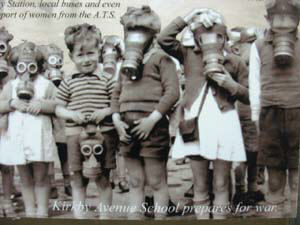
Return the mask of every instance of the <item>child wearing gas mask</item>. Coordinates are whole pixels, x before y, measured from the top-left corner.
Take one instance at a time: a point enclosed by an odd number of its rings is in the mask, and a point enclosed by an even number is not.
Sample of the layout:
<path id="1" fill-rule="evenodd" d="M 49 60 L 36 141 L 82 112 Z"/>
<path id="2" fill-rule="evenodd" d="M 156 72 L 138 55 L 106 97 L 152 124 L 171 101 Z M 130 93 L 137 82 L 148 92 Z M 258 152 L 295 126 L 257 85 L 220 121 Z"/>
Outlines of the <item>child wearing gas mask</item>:
<path id="1" fill-rule="evenodd" d="M 6 27 L 1 27 L 0 30 L 0 88 L 1 92 L 2 90 L 4 85 L 10 80 L 14 79 L 15 77 L 15 73 L 12 67 L 9 65 L 8 61 L 8 57 L 10 50 L 11 52 L 11 47 L 9 43 L 13 38 L 13 35 L 8 32 L 5 28 Z M 2 175 L 3 195 L 3 200 L 1 204 L 4 212 L 5 212 L 5 216 L 15 216 L 15 215 L 11 200 L 12 192 L 14 187 L 13 185 L 14 171 L 14 167 L 12 166 L 0 165 L 1 175 Z M 2 122 L 3 120 L 0 119 Z"/>
<path id="2" fill-rule="evenodd" d="M 147 5 L 140 8 L 129 7 L 127 11 L 120 20 L 124 27 L 125 33 L 125 44 L 126 48 L 124 60 L 118 82 L 114 90 L 112 101 L 113 120 L 121 141 L 120 148 L 120 152 L 125 158 L 125 162 L 128 169 L 130 179 L 129 206 L 133 209 L 128 215 L 128 219 L 141 219 L 145 209 L 142 205 L 144 198 L 144 192 L 145 182 L 152 188 L 154 196 L 154 202 L 158 209 L 154 210 L 155 218 L 160 219 L 165 218 L 166 212 L 159 210 L 159 208 L 168 206 L 168 193 L 166 164 L 168 156 L 170 139 L 169 134 L 169 122 L 166 115 L 179 98 L 179 84 L 176 72 L 176 67 L 171 58 L 160 49 L 155 40 L 155 36 L 160 30 L 160 20 L 156 13 L 151 10 Z"/>
<path id="3" fill-rule="evenodd" d="M 48 45 L 43 45 L 39 47 L 43 54 L 45 59 L 44 68 L 44 73 L 45 78 L 50 79 L 57 88 L 64 77 L 63 71 L 61 69 L 63 65 L 63 51 L 59 47 L 54 44 L 50 44 Z M 67 152 L 67 148 L 65 132 L 65 121 L 57 118 L 53 118 L 53 127 L 56 144 L 61 168 L 64 182 L 64 193 L 71 197 L 72 192 L 70 184 L 70 178 Z M 51 185 L 50 198 L 54 199 L 58 198 L 58 191 L 55 185 L 55 177 L 54 162 L 50 164 L 49 173 Z"/>
<path id="4" fill-rule="evenodd" d="M 53 114 L 56 106 L 54 92 L 55 94 L 55 86 L 41 75 L 43 60 L 42 55 L 34 43 L 27 41 L 12 49 L 9 59 L 17 74 L 17 78 L 8 82 L 4 87 L 0 97 L 0 113 L 7 117 L 6 123 L 3 123 L 1 129 L 0 156 L 0 163 L 7 165 L 16 165 L 18 169 L 21 181 L 21 189 L 25 207 L 25 212 L 27 217 L 48 217 L 49 187 L 48 171 L 49 163 L 54 161 L 54 152 L 56 148 L 52 130 L 51 114 Z"/>
<path id="5" fill-rule="evenodd" d="M 108 35 L 103 37 L 103 42 L 101 46 L 101 51 L 100 62 L 103 67 L 104 71 L 113 75 L 113 79 L 117 81 L 119 76 L 121 65 L 122 65 L 125 48 L 124 40 L 120 37 L 116 35 Z M 127 169 L 126 169 L 124 157 L 117 151 L 116 158 L 116 162 L 117 166 L 116 170 L 113 170 L 111 174 L 111 179 L 114 187 L 115 180 L 119 181 L 118 182 L 118 187 L 122 194 L 129 191 L 127 175 Z"/>
<path id="6" fill-rule="evenodd" d="M 286 182 L 289 185 L 292 216 L 296 216 L 297 209 L 298 181 L 299 149 L 300 117 L 300 80 L 299 76 L 300 66 L 300 42 L 297 36 L 300 14 L 300 1 L 271 0 L 266 2 L 266 9 L 267 13 L 266 18 L 270 26 L 268 32 L 264 38 L 256 41 L 251 47 L 249 72 L 249 89 L 252 113 L 251 118 L 256 122 L 259 133 L 259 142 L 258 165 L 266 166 L 268 174 L 268 192 L 266 196 L 266 204 L 274 206 L 276 210 L 272 212 L 266 213 L 268 217 L 281 217 L 285 216 L 284 207 L 286 201 L 285 190 Z"/>
<path id="7" fill-rule="evenodd" d="M 65 31 L 65 41 L 66 45 L 69 50 L 69 55 L 76 67 L 77 72 L 68 77 L 62 81 L 58 89 L 56 97 L 59 105 L 56 110 L 56 115 L 61 118 L 66 119 L 66 131 L 68 151 L 68 157 L 72 179 L 71 183 L 74 208 L 73 214 L 77 218 L 85 218 L 85 213 L 79 206 L 85 204 L 86 186 L 87 188 L 89 178 L 94 178 L 98 188 L 100 197 L 100 205 L 107 207 L 112 204 L 112 191 L 109 179 L 110 170 L 115 168 L 115 151 L 118 137 L 112 123 L 108 120 L 111 114 L 110 103 L 110 98 L 115 82 L 112 75 L 105 72 L 99 67 L 98 61 L 99 61 L 102 38 L 100 30 L 92 25 L 84 24 L 68 27 Z M 97 141 L 98 145 L 83 144 L 81 134 L 86 137 L 91 136 L 92 142 Z M 109 213 L 102 210 L 100 213 L 100 219 L 106 219 L 110 217 Z M 102 154 L 100 144 L 104 136 L 105 144 L 105 153 Z M 98 130 L 93 129 L 100 124 L 100 130 Z M 92 127 L 90 131 L 82 128 Z M 92 123 L 88 127 L 87 123 Z M 101 130 L 102 135 L 98 134 Z"/>
<path id="8" fill-rule="evenodd" d="M 249 105 L 246 105 L 240 102 L 237 102 L 237 107 L 239 115 L 247 157 L 247 162 L 243 162 L 238 165 L 234 170 L 235 178 L 235 193 L 233 199 L 233 204 L 236 205 L 240 204 L 245 205 L 256 205 L 260 201 L 264 200 L 264 196 L 262 192 L 258 190 L 257 183 L 257 165 L 258 143 L 258 135 L 255 123 L 251 119 L 251 109 Z M 248 28 L 244 27 L 237 27 L 230 30 L 229 35 L 230 48 L 233 54 L 235 54 L 243 59 L 248 67 L 249 63 L 251 44 L 257 39 L 263 37 L 263 30 L 259 30 L 259 28 L 253 27 Z M 246 175 L 247 173 L 247 187 L 245 181 Z"/>
<path id="9" fill-rule="evenodd" d="M 210 212 L 214 219 L 224 219 L 231 210 L 229 196 L 229 177 L 232 162 L 243 162 L 246 158 L 238 115 L 233 102 L 239 100 L 249 105 L 248 93 L 246 81 L 248 71 L 246 66 L 240 58 L 231 54 L 225 53 L 224 49 L 227 39 L 226 27 L 220 14 L 210 9 L 195 9 L 184 17 L 178 17 L 160 33 L 158 41 L 164 50 L 179 60 L 184 66 L 184 73 L 186 77 L 185 91 L 182 103 L 182 116 L 175 142 L 173 146 L 173 151 L 184 151 L 184 155 L 189 156 L 194 179 L 194 200 L 195 212 L 197 219 L 210 219 Z M 210 160 L 213 164 L 213 185 L 214 199 L 211 208 L 208 184 L 208 172 Z M 191 37 L 182 43 L 175 38 L 186 26 Z"/>

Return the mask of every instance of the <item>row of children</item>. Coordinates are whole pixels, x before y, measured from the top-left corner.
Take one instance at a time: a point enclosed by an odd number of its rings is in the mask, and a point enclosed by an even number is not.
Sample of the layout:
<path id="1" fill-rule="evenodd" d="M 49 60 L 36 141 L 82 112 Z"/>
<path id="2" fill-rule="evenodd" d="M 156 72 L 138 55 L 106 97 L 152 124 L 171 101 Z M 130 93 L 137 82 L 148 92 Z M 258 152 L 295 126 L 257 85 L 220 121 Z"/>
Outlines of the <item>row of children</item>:
<path id="1" fill-rule="evenodd" d="M 74 209 L 74 217 L 83 219 L 84 213 L 75 205 L 84 204 L 88 178 L 94 178 L 98 188 L 101 204 L 112 205 L 112 192 L 109 180 L 110 169 L 115 168 L 116 148 L 124 158 L 130 179 L 130 190 L 127 203 L 133 210 L 128 214 L 128 218 L 135 219 L 142 217 L 140 209 L 144 199 L 144 190 L 146 183 L 153 191 L 155 205 L 161 208 L 168 205 L 169 198 L 166 166 L 170 149 L 169 114 L 179 98 L 179 83 L 175 65 L 169 54 L 177 59 L 184 66 L 185 90 L 177 111 L 180 122 L 172 153 L 180 152 L 189 157 L 193 174 L 194 186 L 194 207 L 220 206 L 222 210 L 212 214 L 208 211 L 196 213 L 197 219 L 227 218 L 229 202 L 229 179 L 232 162 L 246 162 L 246 155 L 239 116 L 235 106 L 236 100 L 249 105 L 248 70 L 244 59 L 224 50 L 228 37 L 223 17 L 216 11 L 209 9 L 196 9 L 184 17 L 178 17 L 160 33 L 160 20 L 157 14 L 148 7 L 136 8 L 131 7 L 120 20 L 124 27 L 126 49 L 117 82 L 112 74 L 106 72 L 99 66 L 102 38 L 99 28 L 86 24 L 73 26 L 65 29 L 65 42 L 69 51 L 69 55 L 78 72 L 65 77 L 57 88 L 42 75 L 44 58 L 36 44 L 26 42 L 13 49 L 9 55 L 9 61 L 16 71 L 17 77 L 6 84 L 1 92 L 0 111 L 2 115 L 1 120 L 0 163 L 7 165 L 17 165 L 21 180 L 26 216 L 44 217 L 48 215 L 49 179 L 47 175 L 56 147 L 52 129 L 53 115 L 66 121 L 65 128 Z M 287 168 L 289 179 L 292 207 L 295 211 L 297 192 L 299 136 L 299 124 L 297 104 L 298 64 L 289 59 L 297 60 L 297 54 L 292 54 L 295 46 L 297 51 L 296 31 L 299 21 L 299 8 L 297 4 L 278 0 L 267 5 L 268 20 L 271 26 L 267 37 L 256 42 L 252 46 L 250 57 L 250 73 L 249 78 L 252 121 L 261 120 L 256 125 L 259 141 L 258 162 L 266 167 L 269 174 L 269 187 L 266 202 L 277 207 L 279 214 L 286 199 L 284 192 Z M 249 191 L 257 191 L 255 185 L 257 153 L 247 153 L 248 161 L 255 162 L 248 167 Z M 242 120 L 249 133 L 244 138 L 256 137 L 256 130 L 249 117 L 249 109 L 245 109 L 248 113 Z M 209 161 L 213 163 L 213 185 L 214 199 L 211 203 L 208 185 Z M 177 41 L 176 37 L 186 26 L 191 38 L 184 42 Z M 156 219 L 164 219 L 167 213 L 158 210 L 154 212 Z M 109 212 L 101 212 L 100 219 L 111 218 Z M 252 150 L 255 142 L 250 140 Z"/>

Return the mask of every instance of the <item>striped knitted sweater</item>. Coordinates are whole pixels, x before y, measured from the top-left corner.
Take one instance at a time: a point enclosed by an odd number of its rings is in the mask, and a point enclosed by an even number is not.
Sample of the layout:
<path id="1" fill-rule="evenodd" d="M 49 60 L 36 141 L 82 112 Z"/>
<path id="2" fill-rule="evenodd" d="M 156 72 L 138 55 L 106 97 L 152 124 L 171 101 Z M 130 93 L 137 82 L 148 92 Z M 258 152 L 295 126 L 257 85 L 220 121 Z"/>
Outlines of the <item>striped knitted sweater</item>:
<path id="1" fill-rule="evenodd" d="M 113 88 L 116 81 L 114 80 L 112 75 L 104 72 L 98 67 L 93 74 L 84 74 L 76 73 L 62 81 L 60 85 L 56 94 L 56 99 L 61 102 L 63 102 L 68 110 L 77 111 L 82 113 L 87 116 L 90 116 L 94 111 L 110 107 L 110 101 Z M 102 133 L 103 132 L 113 129 L 113 125 L 109 118 L 104 120 L 103 124 L 100 124 Z M 66 129 L 67 131 L 73 128 L 78 128 L 78 125 L 71 121 L 66 121 Z"/>

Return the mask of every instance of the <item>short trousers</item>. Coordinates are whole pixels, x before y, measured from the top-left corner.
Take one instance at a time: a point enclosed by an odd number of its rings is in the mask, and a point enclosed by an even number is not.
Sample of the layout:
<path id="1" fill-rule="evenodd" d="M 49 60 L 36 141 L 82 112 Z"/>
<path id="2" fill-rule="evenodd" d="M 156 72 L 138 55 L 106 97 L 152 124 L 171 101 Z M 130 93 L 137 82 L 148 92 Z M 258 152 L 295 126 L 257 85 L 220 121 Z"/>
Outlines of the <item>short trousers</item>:
<path id="1" fill-rule="evenodd" d="M 166 158 L 167 160 L 170 148 L 169 124 L 168 118 L 164 116 L 161 120 L 157 122 L 153 129 L 146 140 L 139 140 L 133 137 L 130 143 L 128 144 L 120 142 L 120 153 L 122 156 L 134 158 L 146 157 L 155 158 Z M 128 133 L 134 126 L 134 121 L 146 117 L 151 113 L 147 112 L 126 112 L 121 114 L 122 120 L 130 126 Z"/>
<path id="2" fill-rule="evenodd" d="M 112 169 L 116 168 L 116 155 L 115 157 L 117 146 L 118 148 L 118 136 L 116 130 L 110 130 L 112 131 L 103 132 L 102 134 L 104 138 L 105 151 L 103 159 L 105 159 L 101 162 L 102 168 L 103 169 Z M 68 156 L 68 160 L 70 171 L 73 172 L 82 170 L 82 165 L 84 160 L 84 156 L 81 154 L 80 149 L 80 145 L 79 140 L 80 135 L 70 135 L 72 136 L 67 136 Z"/>
<path id="3" fill-rule="evenodd" d="M 292 109 L 286 109 L 274 107 L 262 107 L 259 120 L 260 131 L 259 140 L 258 165 L 281 169 L 297 169 L 299 162 L 299 151 L 300 117 L 300 108 Z"/>
<path id="4" fill-rule="evenodd" d="M 258 136 L 256 126 L 254 122 L 250 120 L 241 120 L 241 126 L 243 138 L 244 142 L 245 150 L 251 152 L 257 152 L 258 150 Z"/>

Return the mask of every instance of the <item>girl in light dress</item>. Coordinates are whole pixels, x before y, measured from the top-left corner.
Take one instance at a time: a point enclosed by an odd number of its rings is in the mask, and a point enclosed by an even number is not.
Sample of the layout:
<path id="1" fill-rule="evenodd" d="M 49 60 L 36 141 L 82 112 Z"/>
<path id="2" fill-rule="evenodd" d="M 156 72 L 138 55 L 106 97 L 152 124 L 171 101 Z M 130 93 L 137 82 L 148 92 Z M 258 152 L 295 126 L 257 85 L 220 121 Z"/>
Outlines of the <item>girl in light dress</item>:
<path id="1" fill-rule="evenodd" d="M 53 161 L 56 148 L 52 130 L 51 114 L 54 113 L 56 105 L 54 97 L 56 87 L 39 73 L 42 69 L 43 59 L 42 55 L 39 51 L 34 43 L 28 42 L 24 42 L 13 49 L 9 58 L 17 74 L 17 78 L 8 82 L 4 87 L 0 97 L 0 112 L 2 115 L 2 120 L 6 120 L 1 124 L 0 161 L 1 164 L 10 165 L 16 165 L 19 172 L 21 183 L 21 189 L 27 217 L 48 217 L 49 188 L 49 182 L 48 169 L 49 163 Z"/>

